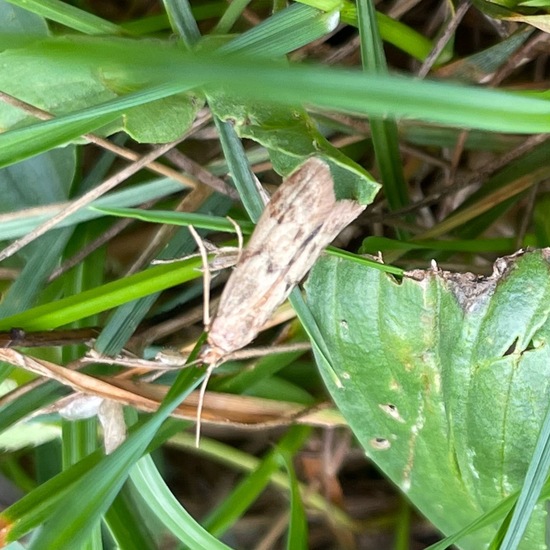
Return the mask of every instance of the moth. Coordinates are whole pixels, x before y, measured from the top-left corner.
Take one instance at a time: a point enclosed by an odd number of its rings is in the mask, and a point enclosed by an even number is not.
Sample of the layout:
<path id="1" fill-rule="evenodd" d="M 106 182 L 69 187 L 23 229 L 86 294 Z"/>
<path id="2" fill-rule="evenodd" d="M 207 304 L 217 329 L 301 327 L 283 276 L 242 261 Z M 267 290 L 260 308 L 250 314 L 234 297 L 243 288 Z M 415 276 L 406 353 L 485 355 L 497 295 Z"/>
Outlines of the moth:
<path id="1" fill-rule="evenodd" d="M 323 250 L 337 235 L 366 208 L 352 200 L 337 200 L 334 191 L 334 184 L 329 165 L 319 158 L 311 157 L 289 175 L 274 194 L 264 210 L 246 247 L 243 251 L 223 291 L 216 314 L 208 328 L 207 344 L 198 356 L 203 363 L 214 368 L 230 354 L 246 346 L 253 340 L 275 311 L 285 300 L 296 285 L 303 279 Z"/>

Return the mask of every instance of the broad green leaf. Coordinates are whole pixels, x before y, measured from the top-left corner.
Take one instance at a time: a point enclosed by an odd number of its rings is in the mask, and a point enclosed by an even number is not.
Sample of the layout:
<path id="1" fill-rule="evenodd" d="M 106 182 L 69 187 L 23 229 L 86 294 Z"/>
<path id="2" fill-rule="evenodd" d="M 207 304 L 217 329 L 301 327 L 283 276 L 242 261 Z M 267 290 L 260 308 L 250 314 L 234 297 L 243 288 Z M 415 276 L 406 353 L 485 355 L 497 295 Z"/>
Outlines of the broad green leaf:
<path id="1" fill-rule="evenodd" d="M 209 105 L 218 118 L 231 123 L 239 137 L 254 140 L 268 149 L 270 157 L 276 170 L 283 175 L 289 174 L 310 155 L 317 155 L 328 163 L 335 181 L 335 192 L 338 199 L 353 198 L 362 204 L 370 204 L 378 191 L 380 186 L 369 173 L 342 153 L 322 136 L 305 110 L 299 107 L 289 108 L 238 99 L 226 93 L 209 94 Z"/>
<path id="2" fill-rule="evenodd" d="M 490 278 L 435 270 L 408 272 L 400 282 L 382 272 L 341 259 L 326 256 L 315 265 L 307 285 L 309 305 L 331 353 L 332 365 L 344 387 L 337 388 L 323 362 L 318 362 L 328 388 L 368 456 L 394 481 L 418 509 L 445 534 L 452 534 L 490 510 L 522 486 L 548 406 L 550 390 L 550 351 L 546 343 L 550 334 L 550 251 L 546 249 L 499 259 Z M 545 549 L 545 512 L 537 505 L 520 548 Z M 461 548 L 478 550 L 490 542 L 499 524 L 465 536 L 459 543 Z"/>

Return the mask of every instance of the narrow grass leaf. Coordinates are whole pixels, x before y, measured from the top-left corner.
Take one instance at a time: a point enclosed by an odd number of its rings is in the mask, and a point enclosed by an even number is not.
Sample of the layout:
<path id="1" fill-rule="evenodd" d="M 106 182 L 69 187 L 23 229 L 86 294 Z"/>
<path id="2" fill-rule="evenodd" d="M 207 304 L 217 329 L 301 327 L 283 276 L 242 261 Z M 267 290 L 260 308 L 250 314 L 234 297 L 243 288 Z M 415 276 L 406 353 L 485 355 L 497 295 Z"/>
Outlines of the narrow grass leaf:
<path id="1" fill-rule="evenodd" d="M 162 0 L 172 27 L 185 42 L 188 47 L 194 46 L 201 39 L 201 34 L 193 15 L 190 4 L 187 0 Z"/>
<path id="2" fill-rule="evenodd" d="M 66 497 L 71 488 L 84 473 L 88 471 L 95 465 L 99 463 L 103 454 L 98 450 L 53 478 L 45 482 L 3 511 L 0 517 L 11 526 L 8 536 L 8 540 L 17 540 L 42 523 L 49 517 L 53 508 Z"/>
<path id="3" fill-rule="evenodd" d="M 76 481 L 66 499 L 55 507 L 48 521 L 30 546 L 30 550 L 56 550 L 63 547 L 76 547 L 84 541 L 90 532 L 111 504 L 127 478 L 130 469 L 144 453 L 160 427 L 178 405 L 200 381 L 202 373 L 196 368 L 190 368 L 182 371 L 155 414 L 132 433 L 124 443 Z"/>
<path id="4" fill-rule="evenodd" d="M 228 44 L 220 48 L 221 52 L 236 53 L 246 53 L 267 57 L 271 59 L 281 56 L 306 45 L 333 31 L 339 22 L 339 11 L 332 11 L 327 13 L 303 4 L 294 4 L 278 12 L 233 40 Z"/>
<path id="5" fill-rule="evenodd" d="M 98 208 L 107 207 L 135 206 L 144 202 L 161 198 L 182 191 L 181 184 L 170 179 L 161 178 L 110 193 L 91 203 L 90 207 L 82 209 L 60 222 L 56 227 L 60 228 L 72 226 L 82 222 L 98 218 L 104 215 L 93 209 L 96 205 Z M 0 215 L 0 240 L 8 240 L 21 237 L 25 235 L 60 212 L 69 203 L 47 205 L 36 210 L 32 209 L 11 214 Z"/>
<path id="6" fill-rule="evenodd" d="M 50 120 L 34 124 L 24 128 L 13 130 L 0 134 L 0 168 L 61 145 L 104 126 L 115 120 L 131 107 L 173 95 L 183 90 L 181 84 L 177 83 L 167 83 L 117 98 L 98 105 Z M 188 89 L 184 84 L 183 88 Z"/>
<path id="7" fill-rule="evenodd" d="M 550 408 L 549 408 L 543 423 L 533 455 L 526 474 L 525 481 L 519 495 L 518 500 L 502 543 L 499 547 L 502 550 L 512 550 L 518 547 L 521 541 L 534 508 L 539 498 L 543 485 L 548 477 L 548 473 L 550 469 Z"/>
<path id="8" fill-rule="evenodd" d="M 515 242 L 513 238 L 492 238 L 471 240 L 467 239 L 439 240 L 425 240 L 413 242 L 397 241 L 397 240 L 384 237 L 367 237 L 363 242 L 360 250 L 362 254 L 375 254 L 389 250 L 436 250 L 479 253 L 486 252 L 495 252 L 502 253 L 512 251 Z"/>
<path id="9" fill-rule="evenodd" d="M 146 521 L 140 514 L 128 485 L 125 485 L 119 493 L 106 513 L 104 518 L 105 523 L 118 546 L 122 550 L 139 550 L 157 547 L 158 537 L 156 541 L 148 529 L 151 522 Z"/>
<path id="10" fill-rule="evenodd" d="M 236 232 L 235 226 L 225 217 L 220 217 L 192 212 L 179 212 L 163 210 L 145 210 L 129 208 L 114 208 L 92 207 L 93 210 L 104 214 L 126 218 L 132 218 L 147 222 L 183 226 L 192 225 L 197 228 L 232 233 Z M 255 225 L 248 221 L 242 220 L 235 220 L 244 234 L 251 234 Z"/>
<path id="11" fill-rule="evenodd" d="M 68 389 L 53 381 L 46 381 L 15 399 L 8 402 L 0 406 L 0 432 L 4 431 L 17 422 L 37 410 L 48 405 L 68 393 Z"/>
<path id="12" fill-rule="evenodd" d="M 304 506 L 302 500 L 298 481 L 292 460 L 292 455 L 287 452 L 283 452 L 280 456 L 284 462 L 289 477 L 290 485 L 290 501 L 291 507 L 288 533 L 286 546 L 288 550 L 301 549 L 306 550 L 308 547 L 308 541 L 307 520 Z"/>
<path id="13" fill-rule="evenodd" d="M 421 61 L 423 61 L 433 48 L 432 42 L 421 34 L 405 24 L 377 11 L 376 15 L 381 34 L 383 40 L 391 44 L 415 58 Z M 357 27 L 357 9 L 354 2 L 337 0 L 299 0 L 304 4 L 311 6 L 323 11 L 329 12 L 337 8 L 340 9 L 341 22 Z"/>
<path id="14" fill-rule="evenodd" d="M 244 99 L 260 100 L 286 105 L 295 105 L 304 102 L 330 109 L 348 111 L 375 116 L 409 117 L 446 124 L 506 132 L 548 132 L 550 128 L 550 104 L 547 100 L 522 95 L 438 82 L 419 81 L 404 77 L 367 74 L 336 68 L 326 68 L 272 64 L 264 59 L 259 63 L 254 62 L 254 58 L 238 58 L 212 53 L 190 54 L 174 51 L 170 61 L 178 60 L 177 66 L 166 64 L 166 48 L 159 48 L 159 56 L 154 67 L 148 67 L 146 62 L 154 57 L 155 52 L 152 46 L 148 58 L 143 60 L 142 66 L 132 68 L 133 78 L 161 79 L 165 83 L 57 119 L 0 135 L 0 165 L 5 165 L 62 143 L 104 124 L 128 108 L 207 84 L 212 88 L 221 87 L 226 91 L 240 93 Z M 251 81 L 256 82 L 254 87 L 247 85 Z"/>
<path id="15" fill-rule="evenodd" d="M 190 258 L 174 264 L 165 264 L 156 266 L 126 278 L 120 279 L 63 299 L 33 308 L 21 313 L 0 320 L 0 328 L 5 330 L 14 326 L 23 328 L 27 330 L 49 330 L 90 316 L 113 308 L 125 303 L 194 279 L 200 276 L 200 258 Z"/>
<path id="16" fill-rule="evenodd" d="M 229 33 L 234 24 L 235 24 L 251 0 L 235 0 L 228 5 L 227 8 L 220 18 L 218 22 L 213 30 L 212 34 L 225 34 Z"/>
<path id="17" fill-rule="evenodd" d="M 150 511 L 163 523 L 170 532 L 189 548 L 206 548 L 214 550 L 228 550 L 229 548 L 206 530 L 183 508 L 166 484 L 151 458 L 147 456 L 141 459 L 132 470 L 130 477 L 142 497 L 149 507 Z"/>
<path id="18" fill-rule="evenodd" d="M 111 22 L 59 0 L 5 0 L 13 4 L 45 18 L 52 20 L 74 30 L 87 34 L 121 34 L 124 32 L 122 28 Z"/>
<path id="19" fill-rule="evenodd" d="M 257 186 L 257 181 L 249 165 L 243 146 L 232 125 L 226 122 L 223 122 L 216 117 L 215 121 L 219 134 L 220 140 L 233 182 L 238 192 L 244 207 L 253 222 L 257 222 L 264 208 L 264 201 Z"/>
<path id="20" fill-rule="evenodd" d="M 311 433 L 311 428 L 300 426 L 293 426 L 288 431 L 273 449 L 267 453 L 256 470 L 239 483 L 225 499 L 222 504 L 205 519 L 203 524 L 211 533 L 218 536 L 225 532 L 248 508 L 270 481 L 272 475 L 279 470 L 278 454 L 285 451 L 294 454 L 303 444 Z"/>
<path id="21" fill-rule="evenodd" d="M 397 209 L 404 206 L 408 203 L 408 190 L 403 173 L 399 145 L 397 125 L 395 121 L 387 118 L 372 117 L 370 121 L 373 144 L 376 156 L 376 161 L 380 174 L 386 198 L 391 209 Z M 383 75 L 388 73 L 383 47 L 379 32 L 374 6 L 371 0 L 358 0 L 357 6 L 363 68 L 368 72 Z M 400 231 L 398 233 L 405 237 L 404 232 Z"/>

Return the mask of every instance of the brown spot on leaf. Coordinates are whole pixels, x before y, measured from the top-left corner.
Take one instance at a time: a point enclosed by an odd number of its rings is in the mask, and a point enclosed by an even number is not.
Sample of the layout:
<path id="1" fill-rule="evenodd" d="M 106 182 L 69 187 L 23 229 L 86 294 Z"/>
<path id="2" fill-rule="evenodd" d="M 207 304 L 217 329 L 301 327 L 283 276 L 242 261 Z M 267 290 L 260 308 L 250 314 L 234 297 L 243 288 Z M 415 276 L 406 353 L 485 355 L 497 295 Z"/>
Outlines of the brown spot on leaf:
<path id="1" fill-rule="evenodd" d="M 507 276 L 515 267 L 517 259 L 525 254 L 525 251 L 521 250 L 512 255 L 497 259 L 494 263 L 492 275 L 487 276 L 474 274 L 469 272 L 463 273 L 455 273 L 432 267 L 431 269 L 425 270 L 416 269 L 405 273 L 405 276 L 420 282 L 427 281 L 433 278 L 438 278 L 444 281 L 448 288 L 453 293 L 461 307 L 466 311 L 470 311 L 478 304 L 491 296 L 494 292 L 498 282 Z M 542 253 L 546 260 L 550 263 L 550 249 L 544 249 Z"/>
<path id="2" fill-rule="evenodd" d="M 391 445 L 390 441 L 384 438 L 378 438 L 378 437 L 370 440 L 370 445 L 376 450 L 385 450 L 390 449 Z"/>

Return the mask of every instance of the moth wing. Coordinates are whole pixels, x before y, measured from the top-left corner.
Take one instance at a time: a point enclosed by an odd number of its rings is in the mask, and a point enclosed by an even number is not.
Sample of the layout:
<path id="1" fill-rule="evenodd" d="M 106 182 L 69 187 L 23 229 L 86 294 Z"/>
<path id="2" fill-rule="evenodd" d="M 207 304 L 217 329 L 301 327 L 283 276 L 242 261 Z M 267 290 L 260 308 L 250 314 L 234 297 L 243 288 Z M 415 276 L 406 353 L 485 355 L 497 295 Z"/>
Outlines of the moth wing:
<path id="1" fill-rule="evenodd" d="M 209 343 L 227 352 L 239 349 L 251 342 L 276 309 L 288 296 L 292 289 L 307 273 L 321 252 L 334 238 L 338 233 L 363 211 L 364 207 L 352 201 L 336 201 L 333 186 L 333 180 L 328 165 L 319 159 L 311 158 L 287 178 L 274 195 L 264 211 L 249 242 L 223 291 L 218 310 L 209 332 Z"/>

